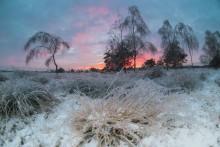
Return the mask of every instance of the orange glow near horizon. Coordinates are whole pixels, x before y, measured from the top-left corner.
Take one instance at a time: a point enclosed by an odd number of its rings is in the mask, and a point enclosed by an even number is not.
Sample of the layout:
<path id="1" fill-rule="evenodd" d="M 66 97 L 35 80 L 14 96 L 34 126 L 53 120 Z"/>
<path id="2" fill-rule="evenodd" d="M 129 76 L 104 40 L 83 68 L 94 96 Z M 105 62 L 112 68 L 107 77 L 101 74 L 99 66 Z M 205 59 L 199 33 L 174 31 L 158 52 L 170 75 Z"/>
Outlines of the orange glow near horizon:
<path id="1" fill-rule="evenodd" d="M 158 61 L 159 57 L 158 55 L 146 54 L 147 55 L 143 55 L 138 57 L 137 56 L 136 67 L 138 67 L 138 68 L 142 66 L 142 65 L 145 61 L 153 58 L 154 60 L 155 58 L 156 63 Z M 132 63 L 133 65 L 133 60 Z"/>
<path id="2" fill-rule="evenodd" d="M 147 60 L 152 58 L 155 59 L 156 63 L 159 58 L 159 56 L 158 55 L 154 55 L 148 54 L 146 55 L 138 56 L 137 59 L 136 63 L 136 67 L 138 67 L 138 68 L 142 66 L 143 63 Z M 82 69 L 87 70 L 91 68 L 95 68 L 100 70 L 104 68 L 105 66 L 105 64 L 104 63 L 100 63 L 100 64 L 85 66 L 77 68 L 80 69 Z M 132 59 L 132 63 L 133 65 L 133 61 Z"/>
<path id="3" fill-rule="evenodd" d="M 104 68 L 105 66 L 105 64 L 104 63 L 95 65 L 89 67 L 89 65 L 87 69 L 91 68 L 95 68 L 100 70 Z"/>

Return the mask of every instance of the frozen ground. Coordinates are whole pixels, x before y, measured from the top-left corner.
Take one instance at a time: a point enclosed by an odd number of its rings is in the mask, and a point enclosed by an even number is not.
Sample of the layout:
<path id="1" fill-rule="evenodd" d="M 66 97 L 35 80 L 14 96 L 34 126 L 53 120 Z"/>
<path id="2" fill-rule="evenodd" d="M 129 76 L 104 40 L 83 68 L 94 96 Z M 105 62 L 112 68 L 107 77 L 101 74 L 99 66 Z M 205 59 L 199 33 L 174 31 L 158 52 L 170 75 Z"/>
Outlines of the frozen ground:
<path id="1" fill-rule="evenodd" d="M 9 147 L 15 147 L 19 146 L 30 147 L 42 147 L 46 146 L 51 147 L 74 147 L 78 145 L 82 138 L 74 129 L 71 124 L 73 113 L 84 108 L 79 99 L 79 91 L 83 92 L 88 96 L 85 96 L 88 103 L 93 103 L 98 104 L 111 98 L 111 93 L 123 93 L 127 96 L 131 96 L 135 98 L 143 98 L 152 97 L 152 101 L 157 102 L 162 111 L 156 118 L 156 122 L 149 133 L 146 133 L 146 135 L 137 146 L 156 147 L 220 147 L 220 87 L 217 80 L 220 79 L 220 70 L 205 70 L 197 69 L 194 71 L 183 71 L 192 74 L 197 73 L 193 76 L 200 76 L 204 74 L 201 81 L 196 83 L 197 87 L 190 90 L 178 87 L 177 81 L 173 81 L 169 82 L 169 78 L 173 78 L 174 69 L 169 71 L 161 77 L 151 79 L 147 78 L 150 73 L 143 71 L 139 71 L 135 74 L 132 72 L 126 75 L 121 72 L 121 75 L 111 74 L 87 73 L 77 73 L 61 74 L 57 77 L 51 74 L 46 74 L 28 75 L 28 77 L 13 77 L 13 73 L 3 73 L 9 79 L 17 80 L 24 78 L 31 80 L 33 76 L 39 76 L 48 77 L 49 82 L 44 85 L 51 90 L 60 103 L 53 107 L 51 112 L 44 112 L 24 118 L 14 116 L 10 119 L 1 118 L 0 127 L 0 146 Z M 97 146 L 96 140 L 92 140 L 84 145 L 88 147 L 93 147 Z M 122 86 L 127 84 L 136 85 L 127 89 Z M 120 146 L 129 146 L 123 141 Z M 186 75 L 182 80 L 189 79 Z M 136 129 L 134 125 L 130 124 L 133 128 Z M 79 84 L 84 85 L 81 88 Z"/>

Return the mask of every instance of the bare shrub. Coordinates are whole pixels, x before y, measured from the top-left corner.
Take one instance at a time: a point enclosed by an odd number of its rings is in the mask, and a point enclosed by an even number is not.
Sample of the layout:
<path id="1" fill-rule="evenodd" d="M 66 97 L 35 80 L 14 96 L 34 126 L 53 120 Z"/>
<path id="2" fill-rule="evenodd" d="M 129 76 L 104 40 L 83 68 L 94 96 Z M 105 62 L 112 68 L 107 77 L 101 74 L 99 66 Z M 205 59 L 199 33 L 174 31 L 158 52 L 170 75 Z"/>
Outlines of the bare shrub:
<path id="1" fill-rule="evenodd" d="M 30 80 L 36 82 L 40 83 L 44 85 L 48 83 L 49 83 L 50 80 L 46 77 L 40 76 L 33 76 L 33 78 L 32 76 Z"/>
<path id="2" fill-rule="evenodd" d="M 199 75 L 199 73 L 197 72 L 190 71 L 184 70 L 180 70 L 175 72 L 171 75 L 170 79 L 171 77 L 171 84 L 172 86 L 176 86 L 180 87 L 189 91 L 192 91 L 200 87 L 201 85 L 201 81 Z"/>
<path id="3" fill-rule="evenodd" d="M 152 69 L 147 71 L 145 75 L 144 74 L 144 78 L 147 77 L 151 79 L 153 79 L 161 77 L 167 74 L 160 68 L 156 67 Z"/>
<path id="4" fill-rule="evenodd" d="M 92 81 L 81 81 L 77 80 L 71 87 L 69 91 L 69 93 L 74 93 L 75 91 L 79 91 L 90 97 L 96 98 L 100 96 L 104 96 L 103 95 L 108 88 L 109 84 L 105 82 L 97 81 L 96 82 Z"/>
<path id="5" fill-rule="evenodd" d="M 59 91 L 66 92 L 70 94 L 77 93 L 75 92 L 80 92 L 91 98 L 101 98 L 105 95 L 106 95 L 108 91 L 117 87 L 118 87 L 131 80 L 131 78 L 120 78 L 115 80 L 115 76 L 113 75 L 101 75 L 91 74 L 87 73 L 82 75 L 81 74 L 70 76 L 72 77 L 63 77 L 63 79 L 55 79 L 57 80 L 52 79 L 49 83 L 48 86 L 51 90 L 55 91 Z"/>
<path id="6" fill-rule="evenodd" d="M 43 86 L 37 83 L 28 81 L 21 80 L 18 80 L 14 81 L 9 81 L 5 82 L 1 85 L 0 86 L 0 115 L 6 116 L 6 117 L 14 115 L 23 116 L 27 116 L 36 113 L 40 111 L 47 110 L 55 101 L 52 94 Z"/>
<path id="7" fill-rule="evenodd" d="M 19 70 L 15 70 L 14 72 L 13 70 L 13 74 L 12 77 L 15 78 L 19 78 L 28 77 L 35 76 L 38 74 L 36 72 L 30 71 Z"/>
<path id="8" fill-rule="evenodd" d="M 201 73 L 199 78 L 201 78 L 199 79 L 203 81 L 207 80 L 207 74 L 203 72 Z"/>
<path id="9" fill-rule="evenodd" d="M 0 74 L 0 82 L 3 82 L 7 80 L 7 76 L 6 78 L 3 74 Z"/>
<path id="10" fill-rule="evenodd" d="M 138 145 L 143 137 L 151 130 L 157 116 L 160 112 L 156 107 L 152 108 L 148 105 L 148 101 L 144 101 L 143 99 L 133 98 L 125 98 L 117 99 L 113 98 L 106 101 L 101 101 L 97 103 L 90 102 L 90 101 L 80 97 L 81 102 L 84 106 L 84 108 L 78 111 L 75 111 L 72 116 L 71 126 L 76 130 L 78 134 L 82 136 L 82 140 L 78 146 L 80 146 L 89 142 L 92 140 L 96 140 L 98 142 L 98 146 L 119 146 L 121 141 L 126 142 L 133 147 Z"/>
<path id="11" fill-rule="evenodd" d="M 137 146 L 141 141 L 141 139 L 147 135 L 151 134 L 153 129 L 155 129 L 157 116 L 162 112 L 162 107 L 160 103 L 160 94 L 163 90 L 163 88 L 157 84 L 152 81 L 147 79 L 148 80 L 144 80 L 132 81 L 122 86 L 112 89 L 103 99 L 96 103 L 90 101 L 91 100 L 80 97 L 80 99 L 84 107 L 81 110 L 73 112 L 71 124 L 74 129 L 82 136 L 82 140 L 79 144 L 79 146 L 85 144 L 91 140 L 96 140 L 100 146 L 119 146 L 121 141 L 127 142 L 131 146 Z"/>
<path id="12" fill-rule="evenodd" d="M 202 81 L 206 81 L 207 80 L 209 75 L 210 75 L 210 70 L 203 70 L 199 72 L 199 79 Z"/>
<path id="13" fill-rule="evenodd" d="M 218 77 L 215 79 L 215 83 L 219 86 L 220 86 L 220 77 Z"/>

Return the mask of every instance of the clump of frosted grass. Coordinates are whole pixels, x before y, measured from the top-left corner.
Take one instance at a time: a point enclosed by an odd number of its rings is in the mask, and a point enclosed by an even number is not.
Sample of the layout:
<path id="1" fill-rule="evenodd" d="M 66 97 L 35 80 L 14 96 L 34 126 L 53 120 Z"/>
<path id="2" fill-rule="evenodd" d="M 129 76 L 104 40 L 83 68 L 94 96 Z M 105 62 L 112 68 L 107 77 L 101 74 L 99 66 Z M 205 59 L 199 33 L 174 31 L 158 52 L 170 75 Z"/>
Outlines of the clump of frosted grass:
<path id="1" fill-rule="evenodd" d="M 181 69 L 183 70 L 175 70 L 167 77 L 163 79 L 159 79 L 162 80 L 157 83 L 163 83 L 161 84 L 169 88 L 173 88 L 177 89 L 180 88 L 184 91 L 189 91 L 187 92 L 193 91 L 202 87 L 202 83 L 201 74 L 200 72 L 197 72 L 193 70 L 187 70 Z M 202 78 L 204 78 L 203 76 Z"/>
<path id="2" fill-rule="evenodd" d="M 215 82 L 220 88 L 220 76 L 218 76 L 217 78 L 216 76 Z"/>
<path id="3" fill-rule="evenodd" d="M 40 83 L 44 85 L 49 83 L 50 79 L 48 77 L 42 76 L 34 76 L 30 78 L 30 80 L 36 82 Z"/>
<path id="4" fill-rule="evenodd" d="M 0 82 L 4 82 L 4 81 L 8 80 L 8 78 L 2 74 L 0 74 Z"/>
<path id="5" fill-rule="evenodd" d="M 131 146 L 137 146 L 145 136 L 151 133 L 156 123 L 157 117 L 161 112 L 162 108 L 160 103 L 161 99 L 160 92 L 162 92 L 163 88 L 150 80 L 138 80 L 140 81 L 132 82 L 112 90 L 108 94 L 105 98 L 95 103 L 85 97 L 79 96 L 79 100 L 80 100 L 84 107 L 80 110 L 76 111 L 72 114 L 72 118 L 71 125 L 78 133 L 82 138 L 82 140 L 79 144 L 79 146 L 87 143 L 92 140 L 96 140 L 98 142 L 98 146 L 119 146 L 121 141 L 125 142 Z"/>
<path id="6" fill-rule="evenodd" d="M 12 78 L 16 79 L 21 78 L 35 76 L 39 75 L 37 74 L 39 73 L 31 71 L 19 70 L 15 70 L 14 72 L 13 70 L 12 77 Z"/>
<path id="7" fill-rule="evenodd" d="M 158 67 L 153 67 L 155 68 L 147 69 L 145 74 L 144 77 L 144 78 L 148 77 L 147 78 L 153 79 L 161 77 L 166 75 L 166 72 L 162 69 Z"/>
<path id="8" fill-rule="evenodd" d="M 21 80 L 12 81 L 8 81 L 1 84 L 0 87 L 0 115 L 8 117 L 11 116 L 15 115 L 22 116 L 26 116 L 34 114 L 40 111 L 48 110 L 55 102 L 53 95 L 46 87 L 41 84 L 21 79 Z"/>
<path id="9" fill-rule="evenodd" d="M 92 140 L 96 140 L 98 142 L 98 146 L 119 146 L 121 141 L 125 142 L 131 146 L 137 146 L 145 135 L 150 132 L 157 116 L 160 112 L 156 107 L 150 108 L 147 101 L 143 101 L 143 99 L 133 98 L 124 98 L 118 99 L 112 98 L 105 101 L 101 101 L 98 103 L 93 103 L 81 97 L 80 98 L 81 102 L 84 106 L 83 109 L 74 112 L 72 116 L 71 126 L 73 127 L 82 138 L 82 140 L 78 146 L 88 143 Z"/>
<path id="10" fill-rule="evenodd" d="M 102 98 L 111 90 L 117 87 L 119 87 L 125 84 L 126 83 L 128 83 L 133 80 L 132 78 L 124 76 L 115 79 L 115 75 L 107 74 L 91 73 L 86 73 L 82 74 L 70 74 L 66 76 L 65 76 L 61 79 L 55 79 L 57 80 L 51 79 L 47 86 L 53 91 L 64 92 L 70 94 L 78 93 L 78 92 L 82 93 L 91 98 Z"/>

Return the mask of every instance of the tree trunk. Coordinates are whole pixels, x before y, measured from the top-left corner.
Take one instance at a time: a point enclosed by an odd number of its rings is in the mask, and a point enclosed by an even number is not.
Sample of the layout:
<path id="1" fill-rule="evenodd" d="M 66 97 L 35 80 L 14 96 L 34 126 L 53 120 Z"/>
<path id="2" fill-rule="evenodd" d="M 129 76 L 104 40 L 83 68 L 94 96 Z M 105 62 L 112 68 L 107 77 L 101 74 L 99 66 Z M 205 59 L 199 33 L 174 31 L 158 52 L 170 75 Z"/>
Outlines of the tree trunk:
<path id="1" fill-rule="evenodd" d="M 125 75 L 127 72 L 127 70 L 125 66 L 124 69 Z"/>
<path id="2" fill-rule="evenodd" d="M 136 69 L 136 51 L 134 54 L 134 72 Z"/>
<path id="3" fill-rule="evenodd" d="M 133 37 L 134 39 L 134 71 L 136 71 L 136 58 L 137 54 L 135 41 L 135 37 Z"/>
<path id="4" fill-rule="evenodd" d="M 189 48 L 190 59 L 191 57 L 191 64 L 194 71 L 193 61 L 192 56 L 192 54 Z"/>
<path id="5" fill-rule="evenodd" d="M 56 70 L 56 74 L 58 74 L 58 66 L 55 60 L 55 56 L 54 55 L 52 56 L 53 60 Z"/>
<path id="6" fill-rule="evenodd" d="M 135 42 L 136 44 L 135 40 L 136 41 L 135 37 L 135 33 L 134 20 L 134 16 L 132 16 L 132 33 L 133 37 L 132 35 L 133 39 L 133 45 L 134 49 L 133 47 L 134 55 L 134 73 L 136 70 L 136 57 L 137 55 L 136 50 L 136 46 Z"/>

